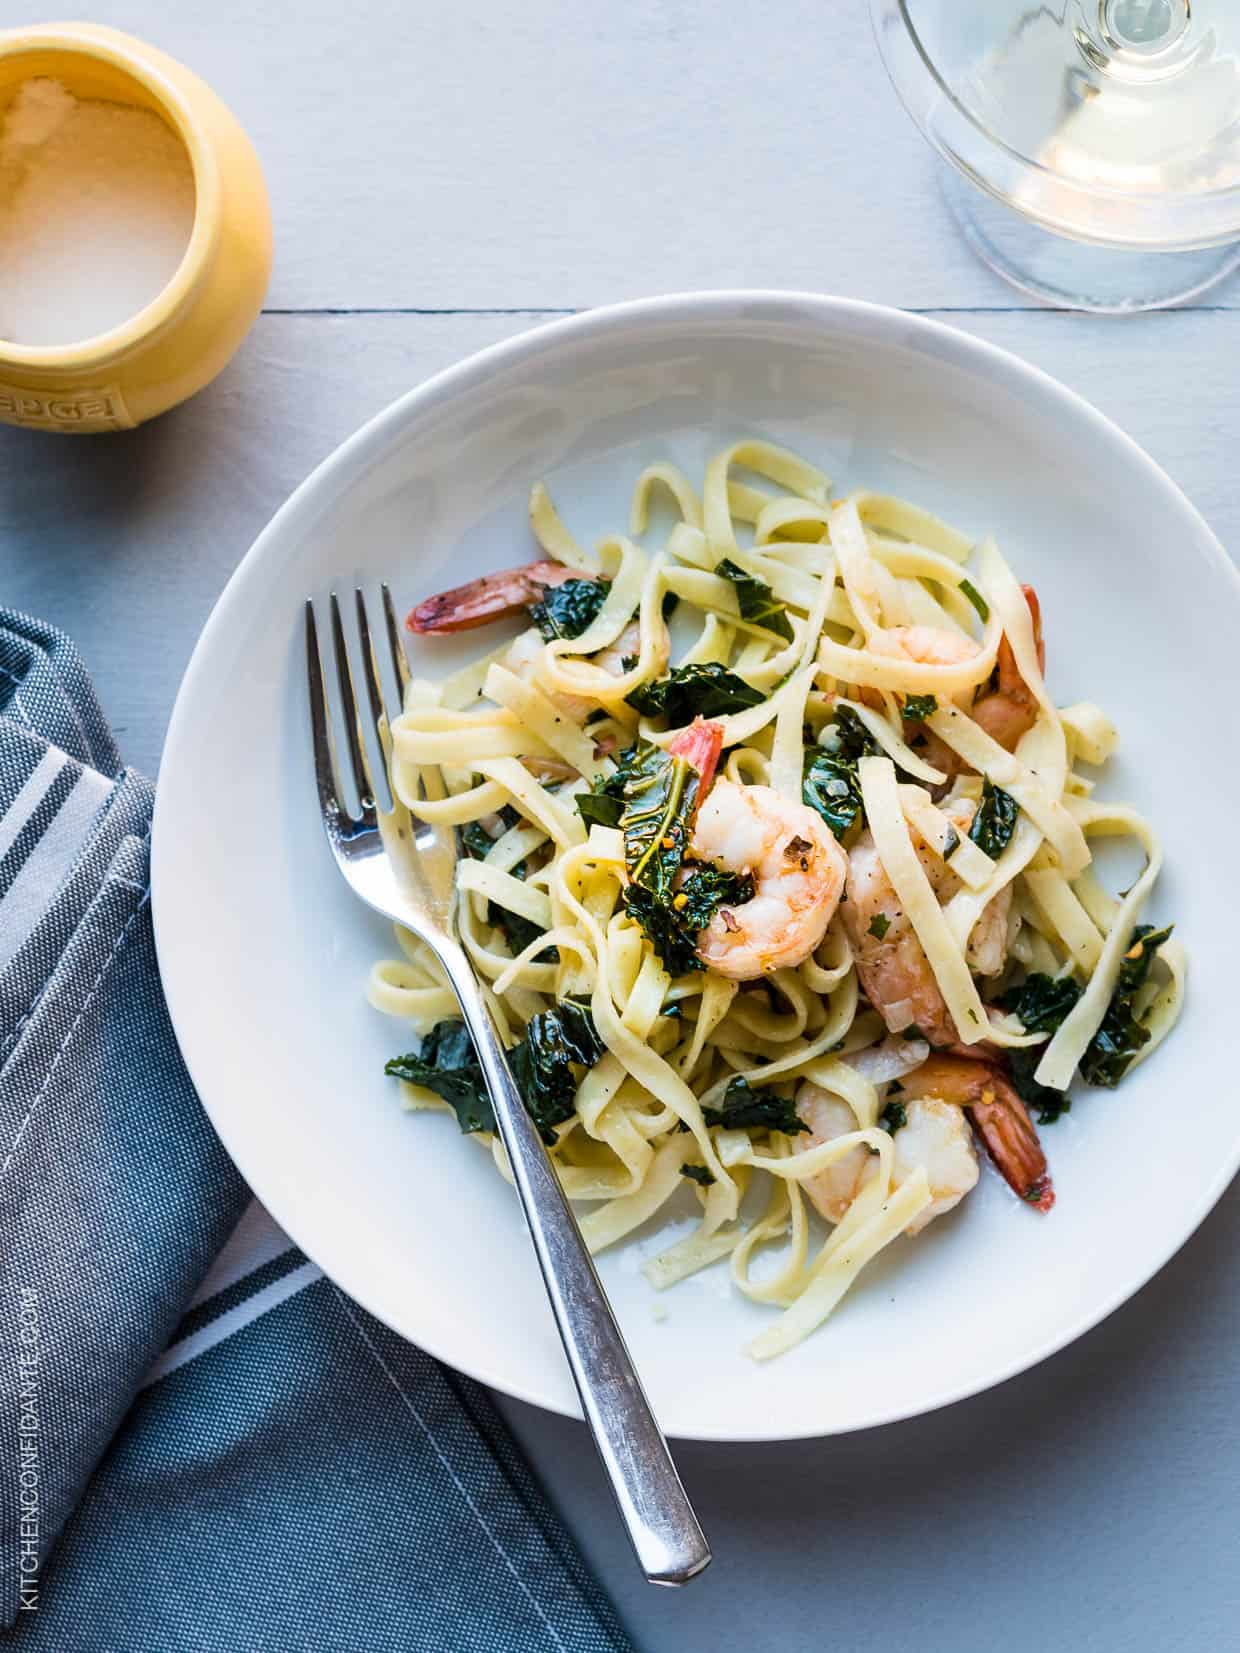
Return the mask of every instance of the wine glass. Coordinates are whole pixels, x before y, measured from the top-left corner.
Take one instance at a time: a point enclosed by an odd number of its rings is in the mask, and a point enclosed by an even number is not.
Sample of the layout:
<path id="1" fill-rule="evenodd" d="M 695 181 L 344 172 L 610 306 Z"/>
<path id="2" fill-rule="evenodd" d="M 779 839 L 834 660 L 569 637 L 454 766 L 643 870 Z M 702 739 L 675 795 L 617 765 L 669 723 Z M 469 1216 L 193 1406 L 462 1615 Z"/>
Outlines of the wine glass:
<path id="1" fill-rule="evenodd" d="M 1240 264 L 1240 9 L 1235 0 L 961 0 L 870 0 L 876 36 L 893 83 L 916 123 L 951 166 L 944 170 L 944 193 L 970 245 L 992 268 L 1023 290 L 1056 304 L 1109 313 L 1156 308 L 1191 298 Z"/>

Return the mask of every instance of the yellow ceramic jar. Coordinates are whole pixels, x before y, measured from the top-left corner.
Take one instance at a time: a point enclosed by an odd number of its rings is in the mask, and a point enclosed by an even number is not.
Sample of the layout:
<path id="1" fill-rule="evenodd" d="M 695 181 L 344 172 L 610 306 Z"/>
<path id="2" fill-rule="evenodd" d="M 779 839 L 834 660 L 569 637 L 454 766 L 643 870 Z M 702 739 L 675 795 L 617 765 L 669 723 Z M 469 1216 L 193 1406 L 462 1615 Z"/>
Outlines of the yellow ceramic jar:
<path id="1" fill-rule="evenodd" d="M 255 150 L 235 118 L 208 86 L 179 63 L 138 39 L 107 27 L 72 23 L 0 31 L 0 119 L 22 83 L 34 77 L 53 77 L 77 97 L 110 100 L 155 111 L 183 141 L 193 170 L 196 200 L 191 238 L 177 271 L 164 289 L 130 321 L 79 343 L 39 348 L 0 341 L 0 421 L 59 432 L 86 433 L 131 428 L 186 399 L 212 380 L 232 357 L 260 310 L 271 270 L 271 221 L 267 194 Z"/>

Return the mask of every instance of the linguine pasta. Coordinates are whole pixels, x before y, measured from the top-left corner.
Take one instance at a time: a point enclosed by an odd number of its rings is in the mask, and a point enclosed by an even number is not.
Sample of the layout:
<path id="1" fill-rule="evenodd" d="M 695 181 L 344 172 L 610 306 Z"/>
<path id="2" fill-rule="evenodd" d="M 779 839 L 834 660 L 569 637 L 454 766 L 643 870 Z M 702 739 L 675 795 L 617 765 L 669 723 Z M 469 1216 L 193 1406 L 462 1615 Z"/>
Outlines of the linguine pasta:
<path id="1" fill-rule="evenodd" d="M 1117 743 L 1112 724 L 1092 703 L 1057 710 L 1043 681 L 1037 608 L 990 540 L 979 547 L 914 504 L 863 490 L 840 498 L 814 465 L 763 440 L 742 440 L 710 461 L 700 492 L 675 465 L 653 464 L 634 483 L 629 529 L 588 551 L 575 541 L 541 484 L 531 493 L 530 520 L 545 561 L 489 580 L 488 611 L 531 614 L 536 622 L 445 680 L 415 679 L 391 732 L 393 790 L 410 811 L 460 830 L 459 931 L 592 1251 L 616 1244 L 650 1223 L 696 1209 L 696 1227 L 644 1263 L 656 1290 L 726 1261 L 737 1290 L 772 1312 L 749 1351 L 760 1359 L 782 1353 L 820 1326 L 876 1253 L 955 1203 L 976 1181 L 974 1132 L 1016 1192 L 1045 1210 L 1053 1198 L 1033 1119 L 1054 1120 L 1076 1075 L 1111 1086 L 1164 1039 L 1180 1011 L 1185 963 L 1179 942 L 1139 924 L 1162 859 L 1157 837 L 1134 810 L 1098 802 L 1081 764 L 1102 765 Z M 507 1175 L 446 980 L 427 947 L 398 930 L 402 957 L 375 965 L 368 988 L 374 1006 L 409 1023 L 423 1046 L 391 1064 L 411 1108 L 450 1108 Z M 1140 846 L 1146 866 L 1124 895 L 1107 893 L 1092 862 L 1097 841 L 1122 836 Z M 436 600 L 434 630 L 475 623 L 478 583 Z"/>

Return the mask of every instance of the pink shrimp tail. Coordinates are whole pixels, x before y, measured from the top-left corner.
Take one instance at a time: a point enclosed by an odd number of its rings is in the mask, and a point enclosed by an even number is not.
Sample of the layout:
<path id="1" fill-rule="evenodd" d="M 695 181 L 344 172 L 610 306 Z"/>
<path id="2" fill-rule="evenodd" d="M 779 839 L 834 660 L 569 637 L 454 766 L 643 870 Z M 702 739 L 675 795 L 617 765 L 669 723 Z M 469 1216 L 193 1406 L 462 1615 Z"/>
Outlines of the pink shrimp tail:
<path id="1" fill-rule="evenodd" d="M 583 576 L 572 569 L 554 561 L 544 560 L 486 575 L 423 600 L 408 614 L 406 628 L 417 634 L 453 633 L 485 625 L 520 613 L 528 604 L 538 601 L 546 589 Z"/>
<path id="2" fill-rule="evenodd" d="M 714 778 L 722 748 L 724 731 L 722 724 L 697 717 L 689 727 L 681 731 L 669 745 L 668 750 L 672 755 L 684 757 L 700 774 L 699 801 L 705 796 Z"/>

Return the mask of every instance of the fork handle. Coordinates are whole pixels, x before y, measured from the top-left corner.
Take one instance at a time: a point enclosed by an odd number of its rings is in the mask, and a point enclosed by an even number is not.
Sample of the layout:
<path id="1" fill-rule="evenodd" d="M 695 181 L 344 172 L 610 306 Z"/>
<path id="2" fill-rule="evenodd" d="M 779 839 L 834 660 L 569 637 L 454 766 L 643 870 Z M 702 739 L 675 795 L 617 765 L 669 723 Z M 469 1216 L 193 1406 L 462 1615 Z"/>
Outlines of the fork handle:
<path id="1" fill-rule="evenodd" d="M 685 1492 L 559 1179 L 516 1085 L 502 1045 L 464 953 L 447 949 L 440 955 L 458 997 L 486 1079 L 493 1108 L 558 1329 L 581 1403 L 639 1563 L 650 1583 L 681 1586 L 709 1564 L 712 1554 Z"/>

